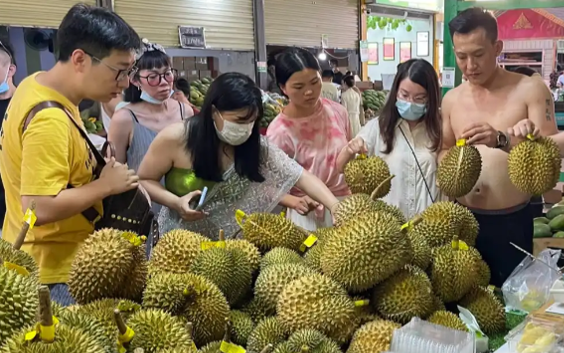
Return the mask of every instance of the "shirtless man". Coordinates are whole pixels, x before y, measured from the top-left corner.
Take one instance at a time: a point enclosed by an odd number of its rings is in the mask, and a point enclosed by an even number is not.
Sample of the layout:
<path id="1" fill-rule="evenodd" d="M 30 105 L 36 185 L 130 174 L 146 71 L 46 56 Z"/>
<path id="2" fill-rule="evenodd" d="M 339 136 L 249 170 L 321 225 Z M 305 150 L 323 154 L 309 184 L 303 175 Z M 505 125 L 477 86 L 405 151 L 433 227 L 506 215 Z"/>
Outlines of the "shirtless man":
<path id="1" fill-rule="evenodd" d="M 492 15 L 475 7 L 462 12 L 448 24 L 453 41 L 457 64 L 468 81 L 448 92 L 442 100 L 443 128 L 443 145 L 440 158 L 460 139 L 466 139 L 467 143 L 477 146 L 482 158 L 482 169 L 480 177 L 472 191 L 457 201 L 472 211 L 481 227 L 476 246 L 492 270 L 491 283 L 499 288 L 525 256 L 508 243 L 512 242 L 532 253 L 533 246 L 533 217 L 529 202 L 531 195 L 521 193 L 511 184 L 507 169 L 508 151 L 523 139 L 511 136 L 505 132 L 521 120 L 526 118 L 535 123 L 542 135 L 551 135 L 557 132 L 552 98 L 542 81 L 531 77 L 506 71 L 497 65 L 496 60 L 503 48 L 503 43 L 498 40 L 497 22 Z"/>

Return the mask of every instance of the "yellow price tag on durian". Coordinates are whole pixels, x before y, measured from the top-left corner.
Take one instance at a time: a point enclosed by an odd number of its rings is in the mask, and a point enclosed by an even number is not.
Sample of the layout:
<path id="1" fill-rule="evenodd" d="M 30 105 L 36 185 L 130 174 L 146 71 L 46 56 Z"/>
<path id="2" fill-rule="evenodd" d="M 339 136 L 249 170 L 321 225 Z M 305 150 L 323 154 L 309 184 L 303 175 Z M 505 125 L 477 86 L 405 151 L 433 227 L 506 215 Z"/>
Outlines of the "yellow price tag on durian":
<path id="1" fill-rule="evenodd" d="M 402 231 L 408 229 L 406 230 L 411 231 L 413 227 L 413 223 L 414 222 L 410 221 L 406 223 L 401 226 L 401 229 Z"/>
<path id="2" fill-rule="evenodd" d="M 23 221 L 29 225 L 29 229 L 33 229 L 34 226 L 37 220 L 37 218 L 35 212 L 28 208 L 25 213 L 23 219 Z"/>
<path id="3" fill-rule="evenodd" d="M 463 241 L 461 240 L 454 240 L 456 241 L 452 241 L 451 245 L 453 249 L 461 250 L 464 251 L 468 251 L 469 249 L 468 245 Z"/>
<path id="4" fill-rule="evenodd" d="M 318 239 L 315 235 L 311 234 L 306 239 L 300 246 L 300 251 L 305 253 L 306 249 L 310 248 L 316 243 Z"/>
<path id="5" fill-rule="evenodd" d="M 362 300 L 358 300 L 354 302 L 355 307 L 361 307 L 368 306 L 370 301 L 368 299 L 364 299 Z"/>
<path id="6" fill-rule="evenodd" d="M 24 341 L 32 341 L 39 335 L 40 339 L 46 342 L 53 342 L 55 338 L 55 331 L 57 324 L 58 326 L 59 321 L 54 315 L 52 318 L 53 325 L 49 326 L 44 326 L 39 323 L 35 324 L 35 329 L 26 333 L 24 337 Z"/>
<path id="7" fill-rule="evenodd" d="M 456 141 L 456 146 L 461 147 L 466 145 L 466 140 L 464 139 L 460 139 Z"/>
<path id="8" fill-rule="evenodd" d="M 224 241 L 207 241 L 201 243 L 201 250 L 208 250 L 212 248 L 218 248 L 225 249 L 226 247 L 226 242 Z"/>
<path id="9" fill-rule="evenodd" d="M 12 270 L 16 272 L 21 275 L 25 276 L 29 276 L 29 273 L 27 269 L 23 267 L 13 263 L 5 261 L 3 265 L 6 269 Z"/>
<path id="10" fill-rule="evenodd" d="M 118 337 L 118 342 L 121 344 L 130 342 L 133 338 L 135 334 L 135 332 L 128 326 L 125 333 L 122 336 L 121 333 Z"/>
<path id="11" fill-rule="evenodd" d="M 122 235 L 122 237 L 128 241 L 130 243 L 135 246 L 139 246 L 143 244 L 143 237 L 139 237 L 136 233 L 132 232 L 123 232 Z"/>
<path id="12" fill-rule="evenodd" d="M 242 347 L 228 342 L 222 341 L 220 348 L 220 351 L 223 353 L 246 353 L 246 350 Z"/>

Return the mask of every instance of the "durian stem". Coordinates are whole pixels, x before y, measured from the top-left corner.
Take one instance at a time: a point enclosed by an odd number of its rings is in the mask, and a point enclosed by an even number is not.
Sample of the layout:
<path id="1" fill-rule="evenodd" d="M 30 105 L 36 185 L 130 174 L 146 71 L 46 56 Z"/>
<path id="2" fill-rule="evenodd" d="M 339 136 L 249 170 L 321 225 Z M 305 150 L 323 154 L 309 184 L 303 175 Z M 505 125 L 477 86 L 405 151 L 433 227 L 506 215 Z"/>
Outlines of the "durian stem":
<path id="1" fill-rule="evenodd" d="M 124 335 L 127 331 L 127 326 L 124 321 L 120 311 L 119 309 L 115 309 L 114 312 L 114 318 L 119 331 L 120 335 Z"/>
<path id="2" fill-rule="evenodd" d="M 223 339 L 224 343 L 225 342 L 231 343 L 231 333 L 232 325 L 230 320 L 228 319 L 230 318 L 226 318 L 225 327 L 225 333 Z"/>
<path id="3" fill-rule="evenodd" d="M 24 221 L 21 228 L 19 233 L 12 247 L 16 250 L 20 250 L 25 240 L 25 239 L 31 225 Z M 35 212 L 36 207 L 36 203 L 35 200 L 31 200 L 29 208 L 32 212 Z"/>
<path id="4" fill-rule="evenodd" d="M 402 230 L 404 232 L 402 233 L 406 233 L 410 230 L 408 229 L 418 224 L 422 221 L 423 221 L 423 217 L 419 215 L 418 215 L 413 218 L 413 219 L 409 221 L 409 227 L 407 227 Z"/>
<path id="5" fill-rule="evenodd" d="M 221 241 L 225 241 L 225 233 L 223 229 L 222 228 L 219 232 L 219 239 L 217 240 Z"/>
<path id="6" fill-rule="evenodd" d="M 190 340 L 193 340 L 193 324 L 192 322 L 188 322 L 186 325 L 186 329 Z"/>
<path id="7" fill-rule="evenodd" d="M 308 353 L 309 351 L 309 347 L 305 345 L 303 347 L 302 345 L 301 352 L 302 353 Z"/>
<path id="8" fill-rule="evenodd" d="M 272 344 L 268 344 L 260 353 L 270 353 L 273 348 L 273 345 Z"/>
<path id="9" fill-rule="evenodd" d="M 53 316 L 51 304 L 50 292 L 48 286 L 42 285 L 39 289 L 39 307 L 40 325 L 46 327 L 53 326 Z M 51 343 L 50 341 L 45 343 Z M 41 337 L 43 341 L 43 339 L 45 338 Z"/>
<path id="10" fill-rule="evenodd" d="M 371 199 L 374 200 L 376 199 L 376 195 L 380 192 L 381 188 L 382 188 L 395 177 L 395 175 L 391 175 L 388 177 L 381 183 L 377 186 L 370 196 Z"/>

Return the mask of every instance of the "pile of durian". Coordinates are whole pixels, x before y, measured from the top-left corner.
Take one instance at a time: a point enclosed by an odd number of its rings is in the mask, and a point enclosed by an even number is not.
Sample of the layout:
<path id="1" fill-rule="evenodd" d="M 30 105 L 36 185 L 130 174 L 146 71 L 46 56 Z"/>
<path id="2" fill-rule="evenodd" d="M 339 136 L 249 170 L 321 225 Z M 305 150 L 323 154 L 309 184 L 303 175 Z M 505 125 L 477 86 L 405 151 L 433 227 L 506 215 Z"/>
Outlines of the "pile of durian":
<path id="1" fill-rule="evenodd" d="M 392 178 L 386 164 L 377 157 L 363 157 L 347 165 L 345 175 L 355 194 L 342 201 L 335 215 L 336 226 L 309 233 L 278 214 L 245 214 L 243 209 L 235 215 L 242 228 L 242 239 L 226 239 L 221 231 L 216 241 L 186 230 L 174 230 L 164 235 L 154 249 L 148 262 L 145 257 L 145 237 L 112 229 L 103 229 L 92 234 L 78 251 L 70 274 L 69 289 L 77 304 L 66 308 L 51 304 L 54 326 L 52 341 L 46 341 L 40 331 L 49 325 L 35 324 L 40 300 L 37 267 L 29 256 L 0 240 L 0 257 L 13 265 L 0 267 L 0 353 L 72 352 L 83 353 L 196 353 L 242 352 L 257 353 L 372 353 L 388 351 L 394 330 L 416 317 L 457 330 L 467 330 L 457 314 L 446 311 L 445 304 L 459 304 L 473 313 L 485 334 L 494 334 L 505 330 L 504 306 L 487 287 L 490 279 L 489 269 L 474 246 L 479 224 L 465 207 L 449 202 L 437 202 L 413 220 L 406 220 L 400 210 L 378 199 L 389 193 Z"/>

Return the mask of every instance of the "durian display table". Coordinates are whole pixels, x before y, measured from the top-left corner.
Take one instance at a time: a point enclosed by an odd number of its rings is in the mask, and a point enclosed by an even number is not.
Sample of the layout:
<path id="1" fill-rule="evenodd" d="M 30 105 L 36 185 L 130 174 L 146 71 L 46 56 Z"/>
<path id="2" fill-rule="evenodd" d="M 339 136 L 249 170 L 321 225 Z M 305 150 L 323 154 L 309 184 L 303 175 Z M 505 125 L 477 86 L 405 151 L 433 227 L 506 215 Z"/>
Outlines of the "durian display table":
<path id="1" fill-rule="evenodd" d="M 564 252 L 564 238 L 535 238 L 534 241 L 533 255 L 538 256 L 539 253 L 544 250 L 548 248 L 555 248 L 562 249 Z"/>

